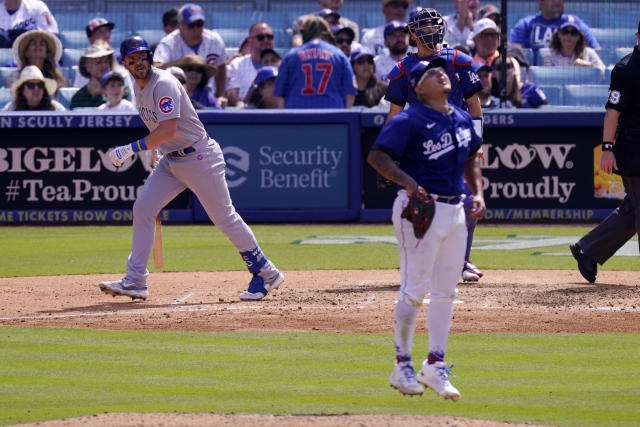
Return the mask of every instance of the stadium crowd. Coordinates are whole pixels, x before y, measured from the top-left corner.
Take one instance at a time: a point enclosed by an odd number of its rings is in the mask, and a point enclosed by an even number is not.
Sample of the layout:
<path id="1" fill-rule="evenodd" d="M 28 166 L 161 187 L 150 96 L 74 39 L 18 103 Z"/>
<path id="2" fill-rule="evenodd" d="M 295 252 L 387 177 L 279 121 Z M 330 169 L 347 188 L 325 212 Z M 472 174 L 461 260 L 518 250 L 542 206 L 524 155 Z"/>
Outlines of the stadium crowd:
<path id="1" fill-rule="evenodd" d="M 385 24 L 364 29 L 341 11 L 347 0 L 309 0 L 309 12 L 296 18 L 288 29 L 290 50 L 275 47 L 275 26 L 268 22 L 248 22 L 246 37 L 232 56 L 220 32 L 211 26 L 204 8 L 195 3 L 172 7 L 159 16 L 157 29 L 163 31 L 161 40 L 152 40 L 154 66 L 170 70 L 185 87 L 196 108 L 212 109 L 233 108 L 349 108 L 353 106 L 390 108 L 385 96 L 390 70 L 405 56 L 416 53 L 415 42 L 411 40 L 407 25 L 421 7 L 412 5 L 412 0 L 381 0 L 380 12 Z M 120 63 L 119 46 L 112 46 L 112 31 L 122 24 L 96 15 L 85 24 L 86 46 L 71 63 L 55 17 L 42 0 L 5 0 L 0 3 L 0 48 L 12 50 L 12 59 L 1 64 L 3 69 L 14 68 L 0 76 L 0 86 L 6 87 L 12 99 L 3 103 L 5 110 L 102 108 L 135 109 L 132 79 Z M 539 9 L 538 13 L 520 17 L 508 33 L 507 79 L 504 83 L 495 67 L 503 62 L 499 50 L 503 42 L 500 24 L 503 19 L 499 8 L 492 4 L 480 5 L 479 0 L 451 0 L 452 14 L 441 14 L 447 25 L 443 43 L 473 58 L 473 68 L 484 87 L 480 95 L 483 109 L 501 107 L 500 95 L 505 87 L 508 99 L 502 107 L 534 108 L 559 102 L 547 99 L 544 82 L 536 80 L 534 68 L 569 67 L 593 68 L 599 72 L 601 86 L 607 85 L 606 65 L 600 56 L 601 46 L 590 27 L 576 14 L 565 13 L 565 0 L 531 0 Z M 329 68 L 310 69 L 298 60 L 320 50 L 330 57 Z"/>

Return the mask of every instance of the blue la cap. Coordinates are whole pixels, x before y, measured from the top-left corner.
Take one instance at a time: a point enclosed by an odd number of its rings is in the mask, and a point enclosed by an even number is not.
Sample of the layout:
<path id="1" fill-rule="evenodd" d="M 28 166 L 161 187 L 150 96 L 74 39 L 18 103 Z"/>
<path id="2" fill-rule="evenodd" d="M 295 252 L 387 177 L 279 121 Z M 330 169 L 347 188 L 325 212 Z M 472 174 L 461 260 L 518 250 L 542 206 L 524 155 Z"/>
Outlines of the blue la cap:
<path id="1" fill-rule="evenodd" d="M 441 57 L 437 57 L 428 61 L 426 60 L 422 60 L 412 67 L 409 74 L 409 78 L 411 86 L 414 87 L 418 85 L 422 77 L 426 71 L 432 68 L 438 67 L 445 68 L 446 64 L 446 60 Z"/>
<path id="2" fill-rule="evenodd" d="M 261 68 L 260 68 L 254 80 L 254 86 L 258 86 L 265 81 L 269 79 L 274 78 L 278 76 L 278 68 L 274 66 L 266 66 Z"/>
<path id="3" fill-rule="evenodd" d="M 324 18 L 329 15 L 334 15 L 338 17 L 336 18 L 340 18 L 340 14 L 337 12 L 333 10 L 328 8 L 324 8 L 317 12 L 316 15 Z"/>
<path id="4" fill-rule="evenodd" d="M 352 51 L 350 57 L 350 61 L 353 62 L 360 58 L 364 56 L 369 56 L 373 57 L 374 55 L 371 50 L 364 46 L 359 46 L 359 47 L 353 50 Z"/>
<path id="5" fill-rule="evenodd" d="M 124 84 L 124 79 L 122 75 L 120 73 L 112 71 L 110 71 L 103 75 L 103 76 L 101 80 L 101 87 L 105 87 L 109 80 L 112 80 L 117 79 L 123 82 Z"/>
<path id="6" fill-rule="evenodd" d="M 199 20 L 206 21 L 205 16 L 203 10 L 199 5 L 189 3 L 182 6 L 179 11 L 178 16 L 179 19 L 182 23 L 189 24 Z"/>
<path id="7" fill-rule="evenodd" d="M 397 29 L 403 29 L 407 34 L 409 31 L 405 23 L 395 20 L 388 22 L 384 27 L 384 38 L 388 37 L 391 33 Z"/>

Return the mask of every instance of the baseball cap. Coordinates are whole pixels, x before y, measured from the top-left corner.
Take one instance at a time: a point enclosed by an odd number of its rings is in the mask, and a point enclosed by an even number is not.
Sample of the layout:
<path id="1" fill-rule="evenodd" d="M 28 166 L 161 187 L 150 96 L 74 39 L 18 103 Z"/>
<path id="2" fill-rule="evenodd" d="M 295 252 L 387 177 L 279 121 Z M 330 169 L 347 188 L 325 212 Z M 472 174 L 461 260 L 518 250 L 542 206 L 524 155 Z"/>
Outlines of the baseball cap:
<path id="1" fill-rule="evenodd" d="M 524 67 L 529 67 L 529 63 L 523 50 L 519 45 L 512 43 L 507 43 L 507 56 L 510 56 L 517 60 L 520 65 Z"/>
<path id="2" fill-rule="evenodd" d="M 397 29 L 402 29 L 407 33 L 409 32 L 407 27 L 405 23 L 395 20 L 388 22 L 384 27 L 383 35 L 384 33 L 384 38 L 388 37 L 391 33 Z"/>
<path id="3" fill-rule="evenodd" d="M 122 75 L 120 73 L 112 71 L 109 71 L 102 77 L 101 82 L 101 86 L 104 88 L 109 81 L 112 80 L 119 80 L 123 82 L 124 84 L 124 79 Z"/>
<path id="4" fill-rule="evenodd" d="M 499 15 L 501 14 L 500 9 L 499 9 L 495 6 L 491 4 L 486 4 L 488 5 L 483 6 L 478 10 L 477 17 L 478 20 L 485 18 L 487 18 L 492 15 L 496 15 L 495 14 Z"/>
<path id="5" fill-rule="evenodd" d="M 494 32 L 499 34 L 500 32 L 495 22 L 489 18 L 483 18 L 479 20 L 474 24 L 474 31 L 471 36 L 471 38 L 474 38 L 484 31 L 491 30 Z"/>
<path id="6" fill-rule="evenodd" d="M 265 81 L 269 79 L 274 78 L 278 76 L 278 68 L 274 66 L 266 66 L 259 69 L 257 74 L 254 80 L 254 86 L 258 86 Z"/>
<path id="7" fill-rule="evenodd" d="M 577 24 L 573 21 L 567 21 L 560 25 L 559 29 L 562 29 L 570 26 L 571 27 L 576 28 L 577 30 L 581 30 L 580 29 Z"/>
<path id="8" fill-rule="evenodd" d="M 369 56 L 373 57 L 374 55 L 368 48 L 364 46 L 361 46 L 351 51 L 350 60 L 352 62 L 364 56 Z"/>
<path id="9" fill-rule="evenodd" d="M 332 9 L 324 8 L 317 12 L 316 15 L 321 17 L 324 18 L 328 16 L 329 15 L 335 15 L 338 19 L 340 18 L 340 14 Z"/>
<path id="10" fill-rule="evenodd" d="M 104 18 L 100 17 L 97 17 L 90 20 L 87 25 L 85 29 L 88 38 L 90 37 L 96 29 L 103 26 L 107 26 L 111 31 L 115 27 L 115 23 L 108 21 Z"/>
<path id="11" fill-rule="evenodd" d="M 414 87 L 418 85 L 426 71 L 432 68 L 438 67 L 445 68 L 446 64 L 446 60 L 441 57 L 436 57 L 428 61 L 424 60 L 419 62 L 411 68 L 409 75 L 409 79 L 412 87 Z"/>
<path id="12" fill-rule="evenodd" d="M 260 58 L 262 59 L 265 55 L 270 54 L 272 54 L 276 56 L 277 58 L 282 59 L 282 57 L 279 52 L 274 49 L 268 48 L 267 49 L 263 49 L 260 53 Z"/>
<path id="13" fill-rule="evenodd" d="M 410 4 L 411 2 L 411 0 L 383 0 L 382 3 L 383 7 L 390 3 L 394 1 L 398 1 L 403 2 L 407 4 Z"/>
<path id="14" fill-rule="evenodd" d="M 199 20 L 206 21 L 203 10 L 199 5 L 188 3 L 181 7 L 178 14 L 178 18 L 181 23 L 190 24 L 194 22 Z"/>
<path id="15" fill-rule="evenodd" d="M 352 28 L 346 26 L 340 25 L 336 25 L 331 27 L 331 33 L 335 35 L 340 32 L 346 32 L 348 33 L 350 38 L 353 39 L 355 38 L 355 33 Z"/>
<path id="16" fill-rule="evenodd" d="M 168 67 L 166 70 L 176 77 L 180 77 L 184 80 L 186 80 L 186 76 L 182 68 L 175 66 L 170 66 L 172 67 Z"/>

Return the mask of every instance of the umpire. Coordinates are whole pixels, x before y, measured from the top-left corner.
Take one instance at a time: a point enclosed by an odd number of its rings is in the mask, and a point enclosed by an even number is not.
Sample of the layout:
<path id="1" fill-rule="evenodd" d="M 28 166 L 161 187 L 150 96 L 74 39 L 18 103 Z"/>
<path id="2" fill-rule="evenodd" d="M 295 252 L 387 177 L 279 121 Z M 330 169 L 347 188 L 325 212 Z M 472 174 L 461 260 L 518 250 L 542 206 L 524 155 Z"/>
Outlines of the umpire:
<path id="1" fill-rule="evenodd" d="M 640 21 L 636 35 L 637 43 L 632 53 L 621 59 L 615 66 L 612 72 L 603 128 L 602 156 L 599 167 L 606 173 L 614 172 L 621 175 L 626 195 L 621 203 L 605 220 L 569 248 L 578 264 L 579 271 L 585 279 L 591 283 L 595 283 L 597 272 L 597 263 L 603 264 L 636 233 L 640 233 L 640 49 Z"/>

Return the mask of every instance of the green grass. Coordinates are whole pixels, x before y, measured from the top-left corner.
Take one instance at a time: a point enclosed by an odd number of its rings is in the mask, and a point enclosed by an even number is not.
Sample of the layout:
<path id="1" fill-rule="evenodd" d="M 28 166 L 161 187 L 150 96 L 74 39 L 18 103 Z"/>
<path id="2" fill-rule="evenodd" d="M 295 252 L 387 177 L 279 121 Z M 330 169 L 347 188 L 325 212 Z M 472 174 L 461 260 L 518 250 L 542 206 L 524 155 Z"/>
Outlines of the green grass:
<path id="1" fill-rule="evenodd" d="M 191 412 L 297 414 L 411 414 L 446 415 L 522 423 L 571 426 L 598 425 L 635 426 L 640 416 L 640 379 L 638 375 L 637 350 L 640 346 L 640 334 L 566 334 L 544 335 L 501 334 L 456 334 L 451 337 L 448 354 L 455 364 L 453 381 L 464 397 L 457 403 L 445 401 L 429 391 L 421 398 L 405 398 L 388 386 L 393 354 L 392 337 L 388 334 L 320 334 L 298 333 L 257 334 L 243 333 L 197 333 L 0 327 L 0 424 L 23 423 L 109 412 Z M 426 337 L 418 336 L 413 354 L 422 355 L 426 350 Z"/>
<path id="2" fill-rule="evenodd" d="M 0 227 L 0 277 L 123 272 L 131 243 L 131 226 L 82 227 Z M 294 242 L 320 235 L 394 236 L 392 225 L 261 225 L 252 227 L 264 252 L 283 270 L 353 269 L 382 269 L 398 267 L 398 255 L 395 245 L 383 243 L 368 243 L 345 245 L 301 245 Z M 243 270 L 245 266 L 234 247 L 223 234 L 213 226 L 197 225 L 193 226 L 163 226 L 165 271 L 182 271 Z M 569 256 L 552 256 L 536 255 L 541 252 L 569 252 L 566 246 L 502 251 L 472 251 L 472 261 L 482 269 L 575 269 L 575 261 Z M 476 230 L 475 239 L 504 238 L 511 235 L 534 235 L 581 236 L 591 228 L 570 226 L 560 227 L 536 227 L 490 226 L 480 225 Z M 639 270 L 640 264 L 629 261 L 629 257 L 614 257 L 605 265 L 608 270 Z"/>

